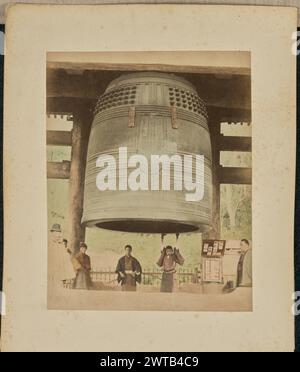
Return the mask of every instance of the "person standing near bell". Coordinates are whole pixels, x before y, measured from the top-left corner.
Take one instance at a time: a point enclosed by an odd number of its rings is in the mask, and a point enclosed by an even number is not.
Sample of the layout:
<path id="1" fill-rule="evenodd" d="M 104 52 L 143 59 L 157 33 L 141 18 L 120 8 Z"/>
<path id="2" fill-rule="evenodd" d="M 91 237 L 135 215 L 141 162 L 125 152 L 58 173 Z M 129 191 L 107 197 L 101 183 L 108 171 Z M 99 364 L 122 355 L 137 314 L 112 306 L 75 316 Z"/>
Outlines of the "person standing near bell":
<path id="1" fill-rule="evenodd" d="M 164 246 L 164 238 L 166 234 L 161 234 L 161 254 L 159 259 L 156 264 L 163 269 L 160 292 L 173 292 L 176 288 L 177 277 L 176 272 L 176 264 L 183 265 L 184 259 L 180 253 L 178 247 L 179 233 L 176 233 L 176 243 L 174 248 L 170 245 Z"/>
<path id="2" fill-rule="evenodd" d="M 76 277 L 73 285 L 73 289 L 81 289 L 88 290 L 92 288 L 92 282 L 90 274 L 91 268 L 91 262 L 90 257 L 86 254 L 87 250 L 87 246 L 84 242 L 80 242 L 80 249 L 78 253 L 74 255 L 73 259 L 72 260 L 74 268 L 76 271 Z"/>
<path id="3" fill-rule="evenodd" d="M 246 239 L 242 239 L 240 243 L 241 254 L 240 257 L 238 264 L 237 273 L 237 287 L 252 287 L 252 249 L 251 249 L 249 241 Z"/>
<path id="4" fill-rule="evenodd" d="M 48 275 L 50 283 L 57 287 L 63 287 L 63 281 L 73 279 L 75 276 L 75 272 L 72 265 L 71 258 L 71 252 L 68 248 L 67 244 L 67 240 L 62 238 L 62 232 L 60 224 L 53 224 L 49 234 L 48 241 L 49 248 L 48 255 L 49 264 L 48 269 Z"/>
<path id="5" fill-rule="evenodd" d="M 142 268 L 140 262 L 136 258 L 132 256 L 132 245 L 125 245 L 125 255 L 119 259 L 116 269 L 116 273 L 118 274 L 118 283 L 122 283 L 121 284 L 122 291 L 137 291 L 137 283 L 141 283 L 142 273 Z"/>

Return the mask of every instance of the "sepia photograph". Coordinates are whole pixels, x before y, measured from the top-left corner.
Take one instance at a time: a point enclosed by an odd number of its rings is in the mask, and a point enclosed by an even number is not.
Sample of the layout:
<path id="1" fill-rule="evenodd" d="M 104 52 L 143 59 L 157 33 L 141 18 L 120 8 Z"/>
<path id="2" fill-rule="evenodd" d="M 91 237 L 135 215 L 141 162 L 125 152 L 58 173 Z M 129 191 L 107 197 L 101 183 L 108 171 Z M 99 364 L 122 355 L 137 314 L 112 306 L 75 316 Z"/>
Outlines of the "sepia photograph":
<path id="1" fill-rule="evenodd" d="M 144 52 L 138 53 L 47 53 L 47 184 L 48 206 L 48 309 L 85 309 L 176 310 L 231 311 L 252 311 L 252 245 L 251 92 L 251 54 L 247 52 L 228 52 L 191 53 Z M 190 64 L 197 59 L 200 64 Z"/>
<path id="2" fill-rule="evenodd" d="M 6 313 L 1 320 L 1 351 L 45 351 L 96 352 L 97 366 L 147 366 L 146 360 L 115 355 L 112 359 L 107 353 L 171 353 L 169 358 L 162 355 L 161 366 L 169 366 L 176 353 L 195 353 L 184 360 L 192 366 L 199 365 L 198 352 L 290 351 L 295 349 L 295 309 L 299 297 L 295 291 L 294 242 L 296 148 L 296 47 L 297 9 L 289 7 L 177 4 L 65 5 L 16 4 L 8 8 L 5 33 L 4 110 L 4 228 L 3 301 Z"/>

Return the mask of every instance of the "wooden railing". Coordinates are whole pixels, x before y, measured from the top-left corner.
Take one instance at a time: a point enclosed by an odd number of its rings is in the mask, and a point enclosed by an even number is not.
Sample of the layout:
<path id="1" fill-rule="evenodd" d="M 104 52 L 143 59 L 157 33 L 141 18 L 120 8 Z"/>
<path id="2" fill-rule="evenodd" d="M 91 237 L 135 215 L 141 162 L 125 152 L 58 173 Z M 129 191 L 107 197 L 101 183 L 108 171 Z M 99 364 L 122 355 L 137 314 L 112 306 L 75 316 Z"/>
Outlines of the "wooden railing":
<path id="1" fill-rule="evenodd" d="M 177 274 L 179 286 L 186 284 L 194 283 L 193 284 L 201 282 L 201 278 L 200 271 L 194 268 L 177 268 Z M 92 270 L 90 274 L 91 274 L 91 278 L 94 283 L 104 283 L 102 284 L 113 286 L 117 285 L 117 274 L 112 270 L 109 269 L 105 270 Z M 142 274 L 142 285 L 159 287 L 160 285 L 162 274 L 162 270 L 153 268 L 151 269 L 145 269 Z M 72 288 L 73 280 L 75 279 L 66 279 L 63 284 L 65 288 Z"/>

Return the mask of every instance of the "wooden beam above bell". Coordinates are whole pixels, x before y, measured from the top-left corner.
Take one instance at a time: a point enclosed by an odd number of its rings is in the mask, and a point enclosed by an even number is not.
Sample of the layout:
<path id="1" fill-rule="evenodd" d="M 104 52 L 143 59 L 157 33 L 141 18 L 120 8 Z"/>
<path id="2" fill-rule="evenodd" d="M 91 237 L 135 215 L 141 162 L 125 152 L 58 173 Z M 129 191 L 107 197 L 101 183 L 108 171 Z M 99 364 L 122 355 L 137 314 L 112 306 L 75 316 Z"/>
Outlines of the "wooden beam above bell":
<path id="1" fill-rule="evenodd" d="M 52 114 L 61 115 L 73 115 L 78 109 L 78 107 L 85 107 L 90 110 L 92 111 L 96 104 L 97 100 L 95 99 L 86 99 L 66 97 L 48 97 L 46 107 L 47 115 L 54 115 Z"/>
<path id="2" fill-rule="evenodd" d="M 177 73 L 178 77 L 182 77 L 191 82 L 195 87 L 208 106 L 239 109 L 251 109 L 251 77 L 248 75 L 234 75 L 229 79 L 221 79 L 214 75 L 205 73 L 199 74 L 185 72 Z M 111 81 L 120 75 L 119 71 L 86 70 L 81 74 L 72 75 L 63 69 L 53 69 L 47 68 L 47 97 L 52 97 L 86 99 L 98 99 Z"/>
<path id="3" fill-rule="evenodd" d="M 216 106 L 212 106 L 208 105 L 207 108 L 209 120 L 209 123 L 239 123 L 241 122 L 250 124 L 252 120 L 251 109 L 243 108 L 224 107 Z"/>
<path id="4" fill-rule="evenodd" d="M 231 167 L 227 167 L 219 166 L 218 174 L 219 176 L 219 183 L 222 184 L 234 184 L 247 185 L 251 185 L 252 183 L 252 168 Z"/>
<path id="5" fill-rule="evenodd" d="M 212 65 L 212 59 L 204 61 L 200 65 L 198 60 L 198 65 L 188 64 L 178 65 L 167 63 L 121 63 L 105 63 L 97 61 L 92 62 L 87 60 L 83 61 L 74 60 L 74 54 L 68 61 L 65 54 L 59 58 L 58 53 L 51 53 L 48 58 L 47 67 L 53 69 L 65 69 L 69 74 L 80 75 L 86 70 L 101 71 L 105 70 L 112 71 L 117 71 L 128 72 L 133 70 L 138 71 L 154 71 L 154 70 L 167 73 L 203 73 L 221 76 L 222 79 L 232 75 L 251 75 L 251 70 L 248 61 L 244 60 L 242 64 L 240 56 L 233 62 L 234 56 L 230 56 L 231 61 L 226 62 L 224 53 L 222 53 L 222 63 L 217 63 L 218 57 L 214 51 L 211 57 L 215 57 Z M 151 52 L 147 59 L 148 61 L 155 54 Z M 90 56 L 90 60 L 92 60 L 93 56 Z"/>
<path id="6" fill-rule="evenodd" d="M 47 53 L 47 67 L 56 69 L 59 68 L 67 70 L 70 74 L 79 74 L 86 70 L 112 70 L 128 72 L 133 70 L 138 71 L 159 71 L 167 73 L 178 73 L 183 72 L 206 73 L 224 75 L 240 74 L 251 75 L 251 57 L 250 52 L 224 51 L 189 51 L 187 54 L 180 51 L 172 51 L 172 55 L 168 52 L 143 51 L 143 52 L 115 52 L 98 53 L 96 52 L 75 53 L 69 52 L 51 52 Z"/>
<path id="7" fill-rule="evenodd" d="M 230 151 L 247 152 L 251 152 L 252 142 L 252 138 L 250 137 L 241 137 L 229 136 L 225 136 L 222 134 L 219 135 L 218 143 L 218 147 L 220 151 Z"/>
<path id="8" fill-rule="evenodd" d="M 70 161 L 65 161 L 61 162 L 48 162 L 47 165 L 47 178 L 50 179 L 69 179 L 70 175 Z"/>
<path id="9" fill-rule="evenodd" d="M 71 146 L 72 144 L 72 132 L 70 131 L 56 131 L 48 130 L 47 133 L 47 145 L 60 146 Z"/>

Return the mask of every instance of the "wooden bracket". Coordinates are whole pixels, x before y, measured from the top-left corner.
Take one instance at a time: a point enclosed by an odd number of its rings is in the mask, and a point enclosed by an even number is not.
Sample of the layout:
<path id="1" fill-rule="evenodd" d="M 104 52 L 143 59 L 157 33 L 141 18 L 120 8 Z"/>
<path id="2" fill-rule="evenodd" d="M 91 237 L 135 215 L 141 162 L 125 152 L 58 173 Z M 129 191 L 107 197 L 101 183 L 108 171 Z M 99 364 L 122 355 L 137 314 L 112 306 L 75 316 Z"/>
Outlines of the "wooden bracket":
<path id="1" fill-rule="evenodd" d="M 131 106 L 133 107 L 129 107 L 128 118 L 128 127 L 131 128 L 135 127 L 135 106 Z"/>
<path id="2" fill-rule="evenodd" d="M 174 106 L 172 106 L 171 109 L 171 120 L 172 128 L 174 129 L 178 129 L 177 113 L 176 107 Z"/>

